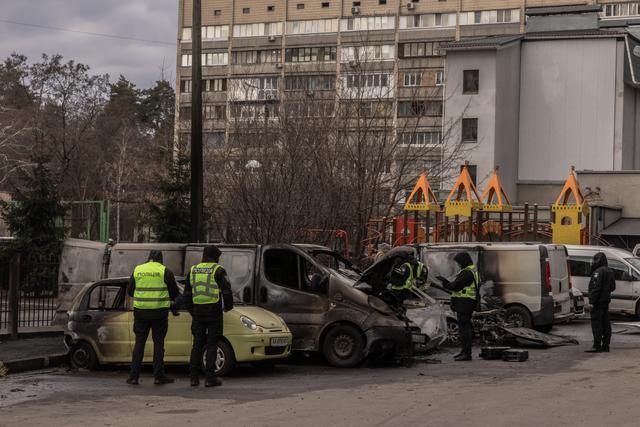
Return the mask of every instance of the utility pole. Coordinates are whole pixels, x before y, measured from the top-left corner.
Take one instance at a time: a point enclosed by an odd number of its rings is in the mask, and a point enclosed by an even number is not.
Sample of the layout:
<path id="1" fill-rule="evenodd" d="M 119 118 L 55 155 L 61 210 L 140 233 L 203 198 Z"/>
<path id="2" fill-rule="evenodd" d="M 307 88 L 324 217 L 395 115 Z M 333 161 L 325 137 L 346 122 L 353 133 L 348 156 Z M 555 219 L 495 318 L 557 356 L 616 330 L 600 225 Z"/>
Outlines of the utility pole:
<path id="1" fill-rule="evenodd" d="M 202 67 L 201 60 L 202 56 L 201 25 L 201 0 L 193 0 L 192 41 L 192 84 L 191 151 L 191 241 L 197 243 L 202 242 L 203 238 L 203 156 L 202 131 Z"/>

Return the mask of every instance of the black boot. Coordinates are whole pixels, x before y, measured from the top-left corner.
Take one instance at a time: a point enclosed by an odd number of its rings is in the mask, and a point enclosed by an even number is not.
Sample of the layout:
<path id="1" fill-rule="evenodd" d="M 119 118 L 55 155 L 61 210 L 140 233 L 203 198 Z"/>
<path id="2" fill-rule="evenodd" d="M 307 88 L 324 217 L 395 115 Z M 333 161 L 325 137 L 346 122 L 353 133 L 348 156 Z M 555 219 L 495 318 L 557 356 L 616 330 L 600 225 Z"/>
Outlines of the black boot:
<path id="1" fill-rule="evenodd" d="M 158 385 L 162 385 L 174 383 L 175 381 L 174 379 L 164 376 L 163 376 L 155 379 L 154 384 Z"/>
<path id="2" fill-rule="evenodd" d="M 206 379 L 205 383 L 205 387 L 215 387 L 220 386 L 222 385 L 222 381 L 217 377 L 213 377 L 213 378 Z"/>
<path id="3" fill-rule="evenodd" d="M 467 353 L 462 353 L 459 355 L 454 357 L 454 360 L 457 361 L 471 361 L 472 359 L 472 355 Z"/>
<path id="4" fill-rule="evenodd" d="M 196 387 L 199 386 L 200 382 L 199 377 L 195 376 L 194 376 L 192 377 L 191 378 L 190 384 L 192 387 Z"/>
<path id="5" fill-rule="evenodd" d="M 594 346 L 590 349 L 585 351 L 585 353 L 599 353 L 603 351 L 602 348 L 597 346 Z"/>
<path id="6" fill-rule="evenodd" d="M 604 352 L 608 352 L 606 353 L 610 352 L 610 348 L 609 345 L 606 345 L 602 347 L 601 351 Z"/>
<path id="7" fill-rule="evenodd" d="M 139 385 L 139 379 L 135 377 L 129 377 L 126 381 L 127 384 L 134 385 Z"/>

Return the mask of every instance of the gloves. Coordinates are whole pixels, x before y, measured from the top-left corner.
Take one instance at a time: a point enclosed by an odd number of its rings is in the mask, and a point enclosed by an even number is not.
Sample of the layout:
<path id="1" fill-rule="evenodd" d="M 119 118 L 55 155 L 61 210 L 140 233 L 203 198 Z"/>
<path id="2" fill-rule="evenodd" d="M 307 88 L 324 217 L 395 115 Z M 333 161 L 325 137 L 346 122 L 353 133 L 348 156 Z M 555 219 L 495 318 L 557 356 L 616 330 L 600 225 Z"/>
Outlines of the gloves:
<path id="1" fill-rule="evenodd" d="M 170 310 L 171 310 L 173 316 L 177 316 L 176 317 L 180 315 L 178 308 L 178 304 L 176 302 L 172 302 L 170 306 Z"/>

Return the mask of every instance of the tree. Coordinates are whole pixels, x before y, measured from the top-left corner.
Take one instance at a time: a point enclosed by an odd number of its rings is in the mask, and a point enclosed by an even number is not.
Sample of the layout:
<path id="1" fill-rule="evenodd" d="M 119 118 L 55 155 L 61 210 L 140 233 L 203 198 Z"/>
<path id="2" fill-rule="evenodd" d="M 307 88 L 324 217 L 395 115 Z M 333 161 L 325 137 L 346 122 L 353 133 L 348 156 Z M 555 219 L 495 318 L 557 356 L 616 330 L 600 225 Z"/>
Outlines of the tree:
<path id="1" fill-rule="evenodd" d="M 169 176 L 165 178 L 160 177 L 158 202 L 148 202 L 151 215 L 151 224 L 158 242 L 169 242 L 188 243 L 190 238 L 190 180 L 189 157 L 181 153 L 176 158 L 169 172 Z"/>
<path id="2" fill-rule="evenodd" d="M 32 168 L 21 172 L 22 188 L 15 188 L 12 202 L 4 202 L 0 205 L 2 216 L 14 238 L 6 249 L 5 257 L 18 253 L 22 255 L 22 267 L 27 273 L 25 282 L 29 287 L 22 287 L 27 290 L 48 288 L 51 284 L 53 269 L 42 267 L 49 263 L 57 262 L 62 249 L 62 243 L 64 236 L 64 231 L 62 226 L 65 210 L 59 198 L 57 185 L 45 163 L 42 159 L 36 159 Z"/>

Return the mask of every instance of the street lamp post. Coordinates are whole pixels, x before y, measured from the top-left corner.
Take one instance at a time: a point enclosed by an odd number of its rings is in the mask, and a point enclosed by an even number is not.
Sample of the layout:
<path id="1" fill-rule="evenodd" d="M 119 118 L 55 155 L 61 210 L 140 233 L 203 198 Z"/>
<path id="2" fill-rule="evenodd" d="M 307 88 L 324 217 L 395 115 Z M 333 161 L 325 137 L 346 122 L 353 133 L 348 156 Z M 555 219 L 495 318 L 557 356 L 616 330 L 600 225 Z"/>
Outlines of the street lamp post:
<path id="1" fill-rule="evenodd" d="M 191 241 L 197 243 L 203 241 L 203 164 L 202 129 L 202 81 L 201 48 L 202 44 L 201 39 L 201 0 L 193 0 L 192 45 L 192 88 L 191 131 Z"/>

